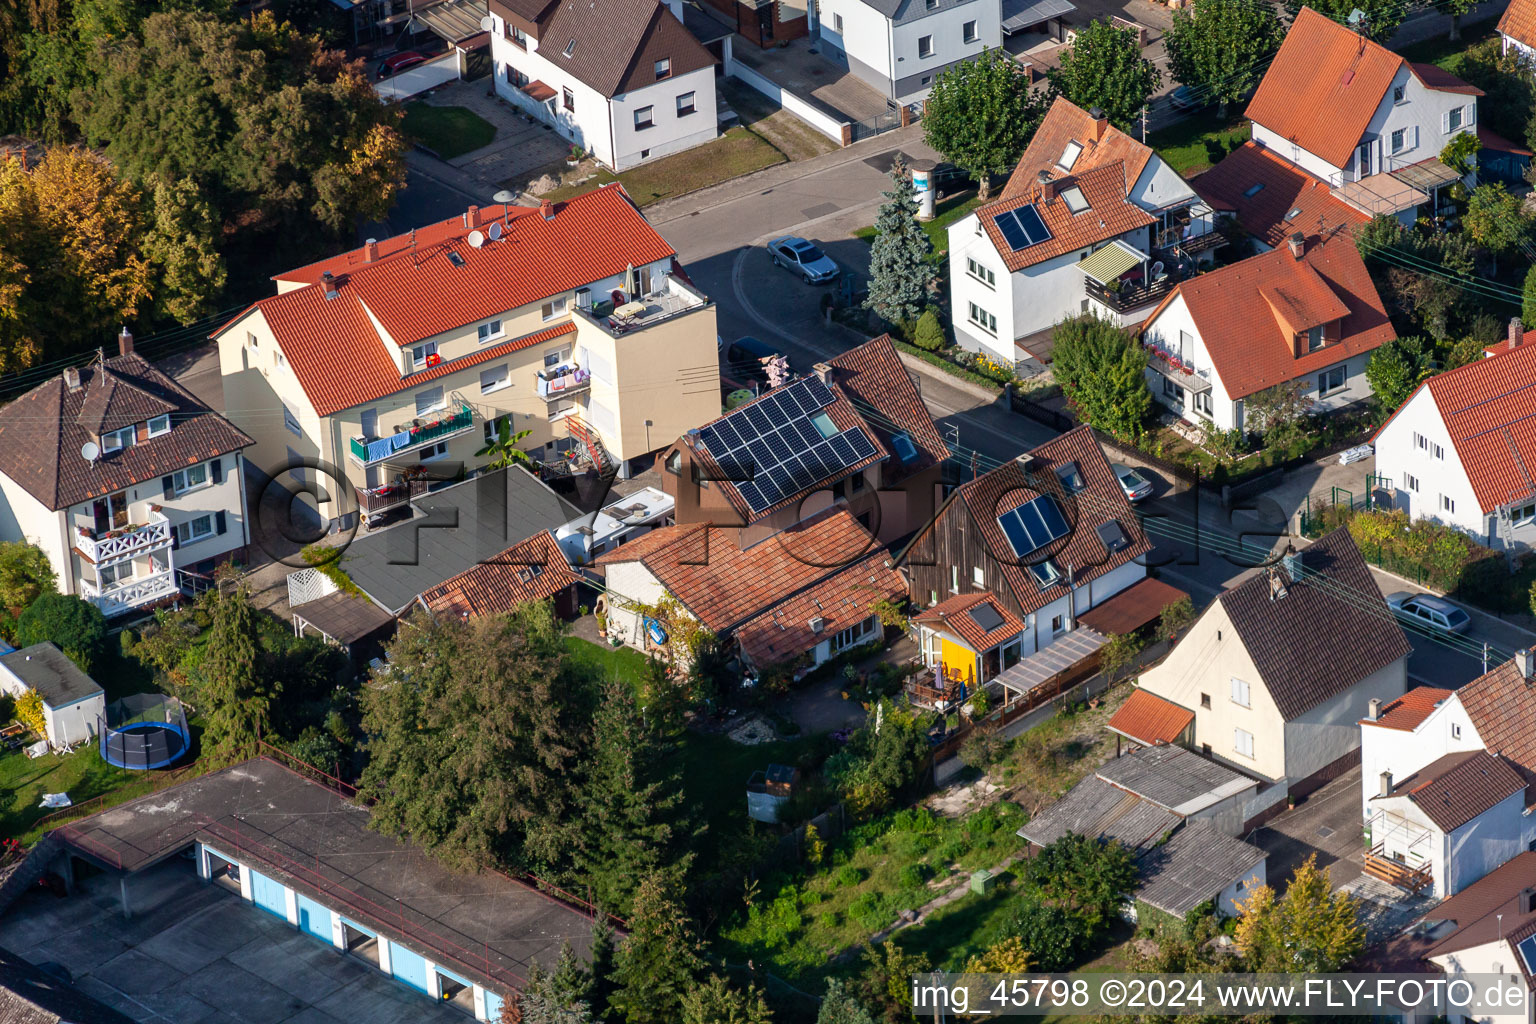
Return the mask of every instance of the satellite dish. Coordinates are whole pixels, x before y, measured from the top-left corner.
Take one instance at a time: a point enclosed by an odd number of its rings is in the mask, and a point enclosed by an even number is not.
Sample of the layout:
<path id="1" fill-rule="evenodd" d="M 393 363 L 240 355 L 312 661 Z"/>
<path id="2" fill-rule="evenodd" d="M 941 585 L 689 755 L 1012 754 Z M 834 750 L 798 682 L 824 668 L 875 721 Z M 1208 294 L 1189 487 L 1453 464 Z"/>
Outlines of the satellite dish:
<path id="1" fill-rule="evenodd" d="M 97 460 L 100 454 L 100 450 L 97 444 L 93 442 L 88 441 L 83 444 L 80 453 L 83 459 L 93 463 Z"/>
<path id="2" fill-rule="evenodd" d="M 477 249 L 483 246 L 486 241 L 486 237 L 480 230 L 473 230 L 467 237 L 468 244 L 473 248 Z"/>
<path id="3" fill-rule="evenodd" d="M 503 225 L 498 221 L 490 224 L 488 230 L 488 236 L 490 241 L 497 241 L 503 236 Z"/>
<path id="4" fill-rule="evenodd" d="M 494 202 L 502 204 L 508 204 L 515 203 L 517 199 L 517 194 L 512 191 L 503 189 L 495 193 L 492 198 Z"/>

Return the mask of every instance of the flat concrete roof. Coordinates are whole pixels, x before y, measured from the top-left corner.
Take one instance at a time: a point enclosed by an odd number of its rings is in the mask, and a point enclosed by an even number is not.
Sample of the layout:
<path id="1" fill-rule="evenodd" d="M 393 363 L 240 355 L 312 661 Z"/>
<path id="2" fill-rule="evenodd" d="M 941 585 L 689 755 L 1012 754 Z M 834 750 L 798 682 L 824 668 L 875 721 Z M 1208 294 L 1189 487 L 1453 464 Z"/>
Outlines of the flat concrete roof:
<path id="1" fill-rule="evenodd" d="M 376 930 L 444 967 L 500 992 L 521 989 L 533 963 L 552 969 L 565 940 L 583 957 L 590 950 L 593 921 L 583 912 L 496 872 L 469 874 L 450 871 L 422 850 L 367 828 L 368 810 L 338 793 L 263 757 L 194 779 L 66 825 L 53 833 L 75 852 L 105 866 L 132 873 L 144 869 L 199 841 L 272 877 L 366 927 Z"/>

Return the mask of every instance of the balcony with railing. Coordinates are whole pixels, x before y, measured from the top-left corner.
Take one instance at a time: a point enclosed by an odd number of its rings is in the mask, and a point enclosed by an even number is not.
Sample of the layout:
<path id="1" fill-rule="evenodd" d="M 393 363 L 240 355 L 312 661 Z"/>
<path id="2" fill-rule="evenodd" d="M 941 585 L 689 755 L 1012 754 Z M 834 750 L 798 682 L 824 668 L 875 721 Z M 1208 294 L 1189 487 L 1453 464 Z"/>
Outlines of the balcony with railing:
<path id="1" fill-rule="evenodd" d="M 536 375 L 536 385 L 537 395 L 547 401 L 554 401 L 589 390 L 591 386 L 591 372 L 573 363 L 539 370 Z"/>
<path id="2" fill-rule="evenodd" d="M 1147 349 L 1149 358 L 1148 365 L 1155 371 L 1182 387 L 1196 393 L 1213 390 L 1212 372 L 1209 367 L 1197 367 L 1191 362 L 1177 354 L 1168 351 L 1154 344 L 1148 344 Z"/>
<path id="3" fill-rule="evenodd" d="M 152 573 L 122 580 L 103 586 L 97 580 L 81 579 L 80 586 L 82 596 L 94 604 L 109 618 L 148 605 L 157 603 L 180 594 L 174 568 L 168 560 L 152 559 Z"/>
<path id="4" fill-rule="evenodd" d="M 1365 873 L 1414 894 L 1434 886 L 1432 851 L 1435 845 L 1435 834 L 1422 826 L 1392 813 L 1378 811 L 1370 819 L 1368 844 L 1363 866 Z"/>
<path id="5" fill-rule="evenodd" d="M 147 522 L 138 524 L 131 523 L 116 529 L 101 531 L 83 525 L 77 526 L 75 548 L 83 559 L 97 566 L 113 564 L 169 547 L 173 536 L 171 524 L 159 510 L 152 508 Z"/>
<path id="6" fill-rule="evenodd" d="M 455 399 L 443 410 L 417 417 L 398 425 L 395 433 L 379 437 L 361 436 L 350 438 L 349 455 L 353 462 L 366 466 L 386 462 L 408 452 L 467 432 L 473 428 L 473 411 L 463 400 Z"/>
<path id="7" fill-rule="evenodd" d="M 598 302 L 589 307 L 578 304 L 574 307 L 578 317 L 596 326 L 614 338 L 631 331 L 645 329 L 709 306 L 709 299 L 674 272 L 663 277 L 660 286 L 650 294 L 638 296 L 631 301 L 617 305 L 609 301 Z"/>
<path id="8" fill-rule="evenodd" d="M 1149 283 L 1136 279 L 1121 279 L 1106 285 L 1085 277 L 1085 291 L 1088 296 L 1117 313 L 1122 314 L 1153 305 L 1167 295 L 1177 283 L 1173 274 L 1166 273 Z"/>
<path id="9" fill-rule="evenodd" d="M 359 509 L 368 525 L 372 525 L 374 519 L 387 512 L 407 506 L 412 499 L 427 492 L 430 480 L 424 477 L 402 478 L 374 488 L 354 487 Z"/>
<path id="10" fill-rule="evenodd" d="M 1214 213 L 1204 202 L 1197 202 L 1180 208 L 1163 212 L 1153 240 L 1154 249 L 1191 257 L 1218 247 L 1226 243 L 1225 237 L 1216 229 Z"/>

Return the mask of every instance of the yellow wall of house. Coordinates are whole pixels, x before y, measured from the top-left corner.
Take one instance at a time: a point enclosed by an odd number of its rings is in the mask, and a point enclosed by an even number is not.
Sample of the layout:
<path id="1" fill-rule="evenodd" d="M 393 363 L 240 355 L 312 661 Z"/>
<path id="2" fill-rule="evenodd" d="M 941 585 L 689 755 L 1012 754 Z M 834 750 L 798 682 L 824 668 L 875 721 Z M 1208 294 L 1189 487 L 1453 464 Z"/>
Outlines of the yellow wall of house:
<path id="1" fill-rule="evenodd" d="M 271 478 L 290 466 L 293 456 L 334 461 L 334 454 L 325 444 L 323 425 L 293 371 L 281 356 L 273 333 L 260 309 L 254 309 L 219 335 L 218 344 L 226 418 L 255 439 L 255 445 L 245 451 L 246 460 Z M 302 434 L 298 436 L 285 426 L 285 405 L 299 423 Z"/>
<path id="2" fill-rule="evenodd" d="M 977 657 L 976 653 L 964 646 L 947 638 L 941 638 L 941 657 L 947 679 L 962 681 L 969 685 L 975 685 L 977 668 L 976 663 Z"/>

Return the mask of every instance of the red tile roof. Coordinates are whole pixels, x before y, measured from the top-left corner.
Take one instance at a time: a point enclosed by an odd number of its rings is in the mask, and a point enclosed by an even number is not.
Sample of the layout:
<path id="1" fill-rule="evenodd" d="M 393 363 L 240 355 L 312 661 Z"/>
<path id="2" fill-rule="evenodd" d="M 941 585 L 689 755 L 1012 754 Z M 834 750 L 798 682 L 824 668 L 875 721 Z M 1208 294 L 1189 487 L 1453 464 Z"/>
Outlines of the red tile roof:
<path id="1" fill-rule="evenodd" d="M 626 268 L 673 257 L 673 248 L 647 223 L 620 186 L 611 185 L 554 205 L 554 216 L 546 221 L 536 209 L 491 207 L 480 214 L 483 226 L 506 215 L 503 238 L 474 249 L 464 240 L 470 231 L 461 217 L 435 224 L 406 235 L 378 243 L 379 258 L 369 263 L 364 248 L 278 276 L 281 281 L 318 282 L 325 270 L 334 274 L 338 295 L 328 300 L 323 286 L 316 282 L 257 302 L 214 334 L 215 338 L 231 329 L 254 310 L 261 310 L 317 412 L 322 416 L 411 387 L 420 375 L 401 380 L 393 349 L 374 326 L 375 319 L 396 347 L 409 344 L 624 272 Z M 435 368 L 447 372 L 473 364 L 463 359 Z M 463 260 L 463 267 L 449 262 L 450 251 Z M 541 335 L 530 335 L 523 343 L 537 344 Z M 496 355 L 516 349 L 497 345 Z M 494 357 L 480 352 L 473 360 Z"/>
<path id="2" fill-rule="evenodd" d="M 916 617 L 916 621 L 952 633 L 978 653 L 984 652 L 998 644 L 1016 637 L 1026 629 L 1025 623 L 988 590 L 975 593 L 955 595 L 924 611 Z M 981 605 L 988 605 L 1002 621 L 1000 625 L 987 630 L 972 615 Z"/>
<path id="3" fill-rule="evenodd" d="M 1173 744 L 1194 720 L 1195 713 L 1138 686 L 1108 722 L 1107 728 L 1147 746 Z"/>
<path id="4" fill-rule="evenodd" d="M 1536 0 L 1512 0 L 1501 16 L 1497 27 L 1498 32 L 1528 46 L 1536 46 Z"/>
<path id="5" fill-rule="evenodd" d="M 580 578 L 570 567 L 554 536 L 546 530 L 516 544 L 494 557 L 424 592 L 420 599 L 432 613 L 462 616 L 506 613 L 519 604 L 551 597 L 580 582 Z"/>
<path id="6" fill-rule="evenodd" d="M 1190 181 L 1194 190 L 1216 210 L 1233 212 L 1243 229 L 1273 247 L 1280 247 L 1288 237 L 1298 231 L 1313 235 L 1334 227 L 1346 227 L 1367 222 L 1369 216 L 1334 197 L 1327 183 L 1306 173 L 1258 143 L 1250 141 L 1226 156 L 1219 164 Z"/>
<path id="7" fill-rule="evenodd" d="M 1308 7 L 1299 12 L 1247 109 L 1246 117 L 1338 167 L 1346 166 L 1394 78 L 1406 63 L 1402 57 Z M 1417 67 L 1412 69 L 1426 87 L 1434 90 L 1478 94 L 1476 89 L 1438 69 L 1432 74 Z"/>
<path id="8" fill-rule="evenodd" d="M 1031 450 L 1028 471 L 1014 460 L 956 489 L 934 520 L 910 542 L 902 558 L 921 558 L 948 516 L 968 516 L 1013 594 L 1015 612 L 1025 616 L 1065 595 L 1065 580 L 1043 589 L 1036 583 L 1024 560 L 1017 557 L 998 523 L 998 515 L 1045 493 L 1057 497 L 1072 528 L 1068 535 L 1027 556 L 1027 565 L 1051 559 L 1065 575 L 1070 565 L 1078 588 L 1152 549 L 1090 427 L 1079 427 Z M 1067 496 L 1055 470 L 1075 461 L 1087 486 L 1075 495 Z M 1117 552 L 1109 552 L 1097 533 L 1097 527 L 1117 522 L 1128 543 Z"/>
<path id="9" fill-rule="evenodd" d="M 1467 713 L 1484 747 L 1507 758 L 1529 770 L 1536 771 L 1536 681 L 1523 678 L 1514 659 L 1498 666 L 1464 686 L 1456 694 Z"/>
<path id="10" fill-rule="evenodd" d="M 1427 88 L 1431 90 L 1475 96 L 1484 96 L 1483 90 L 1462 80 L 1437 66 L 1429 63 L 1409 62 L 1408 66 L 1412 74 Z"/>
<path id="11" fill-rule="evenodd" d="M 1383 305 L 1351 237 L 1340 233 L 1325 240 L 1309 235 L 1303 260 L 1297 261 L 1286 246 L 1183 281 L 1161 302 L 1143 326 L 1144 333 L 1172 303 L 1182 296 L 1228 396 L 1237 399 L 1339 363 L 1345 359 L 1372 350 L 1396 336 Z M 1293 335 L 1276 315 L 1308 321 L 1345 312 L 1338 341 L 1297 357 Z M 1299 331 L 1317 322 L 1292 324 Z"/>
<path id="12" fill-rule="evenodd" d="M 1140 176 L 1153 153 L 1151 148 L 1111 125 L 1107 118 L 1094 119 L 1089 113 L 1063 97 L 1056 97 L 1002 191 L 1001 199 L 1013 199 L 1027 194 L 1035 188 L 1040 170 L 1048 171 L 1055 177 L 1065 174 L 1079 174 L 1098 167 L 1122 165 L 1127 192 Z M 1069 169 L 1058 164 L 1068 144 L 1074 141 L 1083 148 Z"/>
<path id="13" fill-rule="evenodd" d="M 1043 198 L 1040 185 L 976 209 L 978 220 L 1011 273 L 1024 268 L 1119 236 L 1135 229 L 1156 223 L 1156 218 L 1125 198 L 1132 183 L 1124 164 L 1115 162 L 1070 175 L 1057 176 L 1047 187 L 1055 198 Z M 995 216 L 1027 205 L 1034 205 L 1050 235 L 1049 239 L 1017 251 L 1012 250 L 995 223 Z M 1080 188 L 1089 208 L 1074 214 L 1059 194 L 1074 185 Z"/>
<path id="14" fill-rule="evenodd" d="M 1372 797 L 1377 800 L 1403 796 L 1416 805 L 1441 832 L 1451 832 L 1513 795 L 1524 792 L 1526 784 L 1521 774 L 1504 759 L 1485 750 L 1452 753 L 1439 758 L 1398 782 L 1387 797 Z"/>
<path id="15" fill-rule="evenodd" d="M 776 605 L 772 609 L 741 624 L 734 632 L 743 653 L 759 668 L 789 659 L 811 649 L 820 641 L 869 618 L 872 605 L 883 600 L 894 601 L 905 594 L 906 583 L 890 565 L 890 557 L 883 549 Z M 809 623 L 815 618 L 823 619 L 822 629 L 813 632 Z"/>
<path id="16" fill-rule="evenodd" d="M 0 470 L 50 510 L 58 510 L 147 481 L 158 486 L 162 477 L 184 468 L 252 445 L 252 439 L 136 353 L 80 367 L 81 388 L 71 391 L 60 374 L 0 408 Z M 80 454 L 86 442 L 99 443 L 99 433 L 139 423 L 169 413 L 172 430 L 87 462 Z M 238 472 L 232 461 L 224 470 Z"/>
<path id="17" fill-rule="evenodd" d="M 1430 378 L 1421 387 L 1428 387 L 1484 514 L 1494 512 L 1499 506 L 1536 495 L 1536 344 L 1527 343 Z"/>
<path id="18" fill-rule="evenodd" d="M 1362 719 L 1359 724 L 1409 732 L 1414 731 L 1454 691 L 1424 686 L 1419 686 L 1381 707 L 1377 720 Z"/>
<path id="19" fill-rule="evenodd" d="M 722 634 L 770 610 L 774 606 L 877 552 L 878 542 L 844 509 L 839 507 L 805 521 L 744 550 L 739 547 L 740 530 L 695 524 L 659 528 L 596 559 L 598 567 L 639 561 L 703 626 Z"/>
<path id="20" fill-rule="evenodd" d="M 893 485 L 947 459 L 950 453 L 889 335 L 885 334 L 827 360 L 835 368 L 834 387 L 850 399 L 861 416 L 893 455 L 884 465 L 882 476 L 885 485 Z M 906 432 L 918 450 L 918 458 L 906 464 L 891 449 L 890 438 L 897 432 Z"/>

